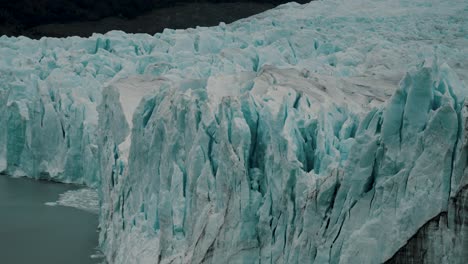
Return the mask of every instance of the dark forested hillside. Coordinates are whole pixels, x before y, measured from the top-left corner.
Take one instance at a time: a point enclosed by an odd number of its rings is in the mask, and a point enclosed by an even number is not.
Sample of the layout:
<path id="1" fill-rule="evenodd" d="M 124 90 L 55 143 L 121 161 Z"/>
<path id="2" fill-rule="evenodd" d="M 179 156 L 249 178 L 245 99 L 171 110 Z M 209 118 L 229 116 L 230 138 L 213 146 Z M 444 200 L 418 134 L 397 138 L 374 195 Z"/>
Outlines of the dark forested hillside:
<path id="1" fill-rule="evenodd" d="M 210 25 L 224 17 L 225 23 L 266 10 L 276 5 L 288 2 L 288 0 L 175 0 L 169 0 L 0 0 L 0 34 L 15 35 L 27 35 L 33 37 L 39 37 L 43 35 L 61 36 L 68 35 L 65 30 L 45 30 L 37 27 L 48 24 L 66 24 L 75 23 L 71 33 L 79 27 L 76 23 L 80 23 L 92 21 L 98 21 L 110 17 L 115 18 L 111 21 L 104 21 L 94 25 L 96 31 L 105 31 L 109 29 L 122 29 L 131 32 L 141 32 L 154 33 L 162 28 L 169 27 L 192 26 L 199 25 L 194 23 L 200 23 Z M 139 22 L 131 21 L 155 11 L 159 17 L 154 22 L 150 17 L 146 17 L 145 21 L 139 18 Z M 89 36 L 91 28 L 82 28 L 76 34 Z M 223 9 L 236 7 L 234 13 Z M 296 2 L 305 3 L 311 0 L 296 0 Z M 88 24 L 79 24 L 84 27 L 88 27 Z M 150 27 L 151 23 L 159 25 Z M 161 17 L 165 17 L 164 22 L 161 21 Z M 181 23 L 182 19 L 186 23 Z"/>

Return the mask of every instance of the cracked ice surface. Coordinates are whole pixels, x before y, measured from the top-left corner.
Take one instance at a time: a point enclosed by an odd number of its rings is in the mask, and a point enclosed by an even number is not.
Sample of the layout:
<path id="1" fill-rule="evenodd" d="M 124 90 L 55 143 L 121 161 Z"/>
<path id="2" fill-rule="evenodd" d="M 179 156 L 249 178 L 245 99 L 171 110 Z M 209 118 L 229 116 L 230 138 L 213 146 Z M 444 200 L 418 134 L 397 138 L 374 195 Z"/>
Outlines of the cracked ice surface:
<path id="1" fill-rule="evenodd" d="M 116 32 L 84 38 L 73 37 L 61 39 L 49 38 L 33 40 L 22 37 L 16 38 L 0 37 L 0 76 L 1 80 L 0 93 L 1 110 L 2 127 L 0 131 L 0 170 L 12 175 L 25 175 L 36 178 L 53 178 L 60 181 L 85 183 L 97 187 L 100 183 L 97 144 L 97 106 L 101 101 L 102 86 L 136 74 L 176 81 L 191 79 L 206 79 L 211 76 L 247 72 L 259 72 L 266 64 L 280 68 L 293 68 L 336 78 L 347 78 L 366 89 L 375 89 L 371 93 L 389 96 L 408 68 L 437 53 L 462 79 L 466 79 L 467 49 L 466 1 L 354 1 L 321 1 L 307 5 L 289 4 L 229 25 L 221 24 L 217 27 L 182 30 L 168 30 L 154 36 Z"/>
<path id="2" fill-rule="evenodd" d="M 0 170 L 11 174 L 53 178 L 63 181 L 83 182 L 101 188 L 101 243 L 109 261 L 113 263 L 225 263 L 285 262 L 290 263 L 378 263 L 387 260 L 427 221 L 447 209 L 448 200 L 467 184 L 466 168 L 466 110 L 465 105 L 468 56 L 468 4 L 464 1 L 408 1 L 330 0 L 301 5 L 291 3 L 229 25 L 183 30 L 167 30 L 154 36 L 114 32 L 85 39 L 79 38 L 29 40 L 25 38 L 0 38 L 1 65 L 0 106 L 0 128 Z"/>
<path id="3" fill-rule="evenodd" d="M 255 56 L 250 70 L 238 65 L 248 65 L 247 55 L 227 56 L 229 48 L 214 48 L 222 41 L 210 35 L 209 50 L 236 66 L 220 72 L 213 68 L 207 77 L 179 79 L 167 74 L 153 80 L 155 89 L 144 97 L 135 111 L 131 124 L 127 124 L 125 98 L 118 95 L 127 86 L 121 83 L 113 84 L 104 89 L 100 113 L 100 131 L 110 131 L 101 138 L 101 170 L 104 192 L 103 222 L 108 224 L 100 237 L 109 260 L 119 263 L 226 263 L 381 263 L 387 260 L 428 221 L 446 210 L 450 201 L 466 183 L 466 94 L 467 22 L 461 17 L 467 13 L 467 4 L 462 2 L 400 1 L 322 1 L 303 6 L 287 5 L 222 28 L 226 32 L 248 31 L 254 42 L 240 48 L 241 52 L 254 45 Z M 182 30 L 175 39 L 195 39 L 195 52 L 191 45 L 178 47 L 200 56 L 202 35 Z M 451 263 L 463 263 L 455 254 L 443 257 Z"/>

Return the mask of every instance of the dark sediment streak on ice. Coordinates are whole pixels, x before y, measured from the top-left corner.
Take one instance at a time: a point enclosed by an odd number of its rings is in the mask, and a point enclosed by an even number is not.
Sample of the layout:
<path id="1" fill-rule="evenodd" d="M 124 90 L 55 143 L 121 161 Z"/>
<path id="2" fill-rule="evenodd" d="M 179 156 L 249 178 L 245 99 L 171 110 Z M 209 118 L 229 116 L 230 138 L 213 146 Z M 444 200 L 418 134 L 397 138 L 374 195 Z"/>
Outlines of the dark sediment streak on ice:
<path id="1" fill-rule="evenodd" d="M 425 224 L 408 242 L 405 246 L 399 249 L 391 259 L 386 262 L 386 264 L 423 263 L 446 263 L 447 259 L 460 259 L 458 260 L 468 259 L 468 226 L 468 186 L 465 186 L 456 196 L 455 198 L 451 200 L 448 212 L 443 212 Z"/>

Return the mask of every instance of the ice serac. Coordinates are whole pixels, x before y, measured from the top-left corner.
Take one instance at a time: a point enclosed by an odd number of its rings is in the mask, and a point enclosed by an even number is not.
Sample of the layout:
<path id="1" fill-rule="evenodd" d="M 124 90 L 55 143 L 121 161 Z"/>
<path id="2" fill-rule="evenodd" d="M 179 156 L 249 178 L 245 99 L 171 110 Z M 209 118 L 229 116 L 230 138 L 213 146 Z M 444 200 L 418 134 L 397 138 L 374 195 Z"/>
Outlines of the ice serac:
<path id="1" fill-rule="evenodd" d="M 453 169 L 456 163 L 455 157 L 465 154 L 463 149 L 457 150 L 458 138 L 465 135 L 464 126 L 461 117 L 464 106 L 466 87 L 459 83 L 447 66 L 425 65 L 417 71 L 409 74 L 402 80 L 401 87 L 390 100 L 383 114 L 381 133 L 381 138 L 377 132 L 374 138 L 377 146 L 370 157 L 365 155 L 371 150 L 367 143 L 356 148 L 358 158 L 347 167 L 341 191 L 337 193 L 337 200 L 346 211 L 336 219 L 343 219 L 342 231 L 335 242 L 331 252 L 340 257 L 340 262 L 363 262 L 374 263 L 386 260 L 428 221 L 439 214 L 448 210 L 452 179 L 460 177 Z M 350 228 L 348 224 L 362 220 L 366 219 L 365 224 L 357 224 L 358 228 Z M 358 254 L 363 247 L 379 254 Z M 361 184 L 356 186 L 357 180 L 364 175 L 366 175 Z M 363 168 L 367 168 L 368 173 L 363 173 Z M 351 186 L 350 191 L 346 191 L 346 186 Z"/>
<path id="2" fill-rule="evenodd" d="M 19 38 L 15 40 L 2 37 L 1 46 L 2 62 L 0 66 L 0 75 L 2 79 L 1 91 L 2 95 L 1 113 L 2 127 L 0 131 L 0 148 L 1 171 L 14 176 L 26 176 L 36 178 L 54 179 L 58 181 L 85 183 L 96 187 L 98 181 L 96 173 L 98 164 L 96 159 L 97 149 L 97 143 L 95 139 L 95 128 L 97 121 L 96 103 L 101 95 L 99 82 L 91 78 L 86 78 L 78 73 L 77 65 L 64 58 L 72 55 L 60 53 L 63 49 L 63 41 L 44 39 L 40 42 Z"/>
<path id="3" fill-rule="evenodd" d="M 426 222 L 449 210 L 450 201 L 466 184 L 466 177 L 463 171 L 466 166 L 465 139 L 465 99 L 468 89 L 447 65 L 427 61 L 406 74 L 392 97 L 383 105 L 372 107 L 357 103 L 370 97 L 377 101 L 388 99 L 364 92 L 350 93 L 353 84 L 331 85 L 313 75 L 305 76 L 299 71 L 263 67 L 258 74 L 247 73 L 160 85 L 158 91 L 143 100 L 135 111 L 128 164 L 121 163 L 128 171 L 112 169 L 109 209 L 104 215 L 108 224 L 102 240 L 113 262 L 124 263 L 134 260 L 143 262 L 147 259 L 176 263 L 218 263 L 222 262 L 247 263 L 269 262 L 294 263 L 381 263 L 391 258 Z M 113 110 L 102 110 L 103 117 L 119 117 Z M 125 139 L 121 136 L 108 145 L 117 146 Z M 456 263 L 462 259 L 454 255 L 449 257 Z M 115 105 L 119 97 L 103 106 Z M 116 157 L 110 164 L 118 164 Z M 119 118 L 118 125 L 125 119 Z"/>

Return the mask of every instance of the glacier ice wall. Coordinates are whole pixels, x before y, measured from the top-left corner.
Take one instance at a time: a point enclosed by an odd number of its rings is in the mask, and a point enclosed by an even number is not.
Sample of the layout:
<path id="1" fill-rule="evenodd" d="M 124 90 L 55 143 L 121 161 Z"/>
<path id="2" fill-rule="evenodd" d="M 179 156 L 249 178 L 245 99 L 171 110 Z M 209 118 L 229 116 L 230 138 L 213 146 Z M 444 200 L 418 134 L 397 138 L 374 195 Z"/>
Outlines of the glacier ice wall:
<path id="1" fill-rule="evenodd" d="M 7 165 L 6 158 L 6 127 L 5 125 L 1 125 L 0 128 L 0 172 L 2 172 L 6 169 Z M 1 89 L 1 86 L 0 89 L 0 124 L 6 124 L 7 123 L 6 118 L 6 108 L 8 95 L 8 91 L 5 89 Z"/>
<path id="2" fill-rule="evenodd" d="M 466 166 L 465 126 L 466 112 L 464 99 L 468 90 L 446 64 L 438 65 L 427 62 L 408 73 L 386 105 L 369 109 L 353 103 L 376 95 L 360 92 L 350 93 L 352 85 L 335 86 L 317 82 L 317 76 L 305 76 L 299 71 L 264 68 L 256 75 L 247 73 L 176 84 L 162 84 L 153 96 L 144 97 L 134 114 L 128 167 L 116 156 L 108 160 L 110 178 L 104 177 L 103 184 L 109 188 L 103 214 L 108 224 L 102 238 L 107 252 L 111 252 L 111 260 L 119 263 L 155 261 L 178 263 L 215 263 L 226 262 L 245 263 L 270 262 L 293 263 L 379 263 L 388 259 L 429 220 L 448 209 L 449 200 L 458 193 L 460 186 L 466 186 L 467 177 L 463 171 Z M 125 123 L 116 89 L 108 88 L 101 110 L 107 132 L 112 125 Z M 108 134 L 104 146 L 113 146 L 125 140 L 125 135 Z"/>
<path id="3" fill-rule="evenodd" d="M 224 58 L 217 70 L 202 75 L 177 78 L 168 73 L 152 81 L 154 90 L 143 96 L 131 119 L 121 93 L 135 90 L 117 83 L 104 88 L 100 111 L 99 131 L 110 131 L 100 136 L 102 186 L 101 241 L 109 261 L 117 263 L 257 263 L 264 262 L 287 263 L 380 263 L 390 259 L 426 222 L 449 210 L 451 202 L 467 184 L 466 167 L 466 71 L 464 67 L 466 60 L 466 22 L 462 17 L 467 9 L 466 2 L 422 1 L 393 3 L 360 1 L 348 2 L 322 1 L 303 6 L 288 5 L 227 27 L 234 32 L 249 28 L 250 37 L 254 39 L 253 60 L 247 60 L 244 51 L 252 44 L 245 43 L 234 57 L 227 48 L 214 49 Z M 463 243 L 456 242 L 453 251 L 439 251 L 437 257 L 452 263 L 463 263 Z M 302 34 L 286 30 L 278 32 L 276 28 L 291 22 L 278 16 L 292 18 Z M 210 34 L 210 45 L 220 44 L 218 35 Z M 260 35 L 253 33 L 271 27 L 276 29 Z M 185 39 L 192 33 L 184 30 L 177 38 Z M 316 36 L 326 37 L 326 42 L 315 41 Z M 437 56 L 449 64 L 439 63 Z M 435 57 L 434 61 L 420 62 Z M 334 14 L 322 17 L 321 13 Z"/>
<path id="4" fill-rule="evenodd" d="M 396 3 L 360 0 L 351 2 L 338 0 L 302 5 L 291 3 L 259 15 L 227 25 L 222 23 L 217 27 L 182 30 L 167 30 L 154 36 L 143 34 L 125 34 L 121 32 L 111 32 L 104 35 L 96 34 L 89 38 L 72 37 L 63 39 L 45 38 L 33 40 L 22 37 L 14 38 L 0 37 L 0 69 L 2 97 L 8 94 L 2 124 L 6 124 L 0 131 L 0 170 L 11 175 L 22 175 L 37 178 L 50 178 L 61 181 L 86 183 L 97 187 L 100 181 L 97 142 L 97 106 L 101 101 L 101 93 L 104 86 L 130 76 L 141 75 L 178 81 L 182 79 L 206 79 L 210 76 L 239 73 L 245 71 L 258 72 L 264 65 L 273 65 L 279 68 L 294 68 L 320 74 L 354 79 L 358 83 L 368 79 L 378 82 L 380 92 L 389 95 L 408 67 L 436 54 L 444 59 L 462 78 L 466 80 L 466 20 L 462 18 L 466 12 L 466 3 L 462 1 L 404 1 Z"/>
<path id="5" fill-rule="evenodd" d="M 101 188 L 101 243 L 111 263 L 208 263 L 227 262 L 256 263 L 261 261 L 297 263 L 373 263 L 386 261 L 429 220 L 449 210 L 449 203 L 466 185 L 465 99 L 468 62 L 468 5 L 465 0 L 445 1 L 424 0 L 408 1 L 330 0 L 301 5 L 291 3 L 229 25 L 182 30 L 167 30 L 154 36 L 113 32 L 88 38 L 40 39 L 0 37 L 0 173 L 84 183 Z M 435 62 L 421 65 L 428 58 Z"/>
<path id="6" fill-rule="evenodd" d="M 393 257 L 386 262 L 387 264 L 410 263 L 426 263 L 430 264 L 443 263 L 457 263 L 466 260 L 468 257 L 467 247 L 468 249 L 468 219 L 467 215 L 468 209 L 468 186 L 466 186 L 458 192 L 456 196 L 450 199 L 448 211 L 441 213 L 436 217 L 427 222 L 408 242 L 406 245 L 398 250 Z"/>
<path id="7" fill-rule="evenodd" d="M 326 47 L 334 55 L 323 62 L 320 54 L 300 49 L 308 47 L 304 39 L 286 38 L 302 44 L 269 44 L 276 47 L 290 47 L 295 55 L 307 57 L 292 66 L 274 60 L 280 58 L 296 59 L 288 53 L 276 54 L 270 51 L 261 59 L 272 63 L 259 63 L 250 71 L 212 73 L 207 78 L 161 79 L 154 80 L 154 91 L 143 98 L 130 121 L 123 106 L 124 99 L 117 94 L 123 89 L 113 84 L 104 90 L 104 100 L 100 107 L 100 131 L 125 131 L 111 128 L 128 122 L 132 133 L 101 135 L 103 200 L 101 241 L 110 261 L 118 263 L 221 263 L 227 262 L 240 263 L 276 262 L 283 263 L 376 263 L 387 261 L 427 222 L 448 209 L 450 201 L 466 183 L 465 108 L 466 87 L 459 77 L 464 78 L 463 68 L 464 54 L 453 63 L 451 55 L 445 57 L 454 70 L 446 64 L 426 61 L 403 75 L 401 65 L 418 65 L 424 58 L 438 56 L 441 48 L 446 55 L 464 51 L 458 44 L 466 42 L 466 38 L 458 36 L 455 46 L 424 49 L 427 35 L 435 32 L 416 29 L 438 16 L 450 9 L 443 7 L 437 15 L 428 13 L 433 7 L 425 9 L 421 2 L 384 15 L 371 3 L 367 3 L 376 16 L 354 18 L 352 12 L 342 10 L 322 24 L 309 24 L 309 28 L 328 27 L 337 28 L 346 35 L 346 29 L 362 30 L 363 42 L 386 36 L 385 44 L 372 52 L 347 49 L 339 55 L 341 47 Z M 332 2 L 312 3 L 301 10 L 289 5 L 266 14 L 260 19 L 272 21 L 275 13 L 313 14 L 312 7 L 321 11 Z M 400 34 L 389 34 L 390 20 L 399 25 Z M 447 257 L 455 263 L 461 263 L 460 255 L 453 254 Z M 416 11 L 409 18 L 404 10 Z"/>

